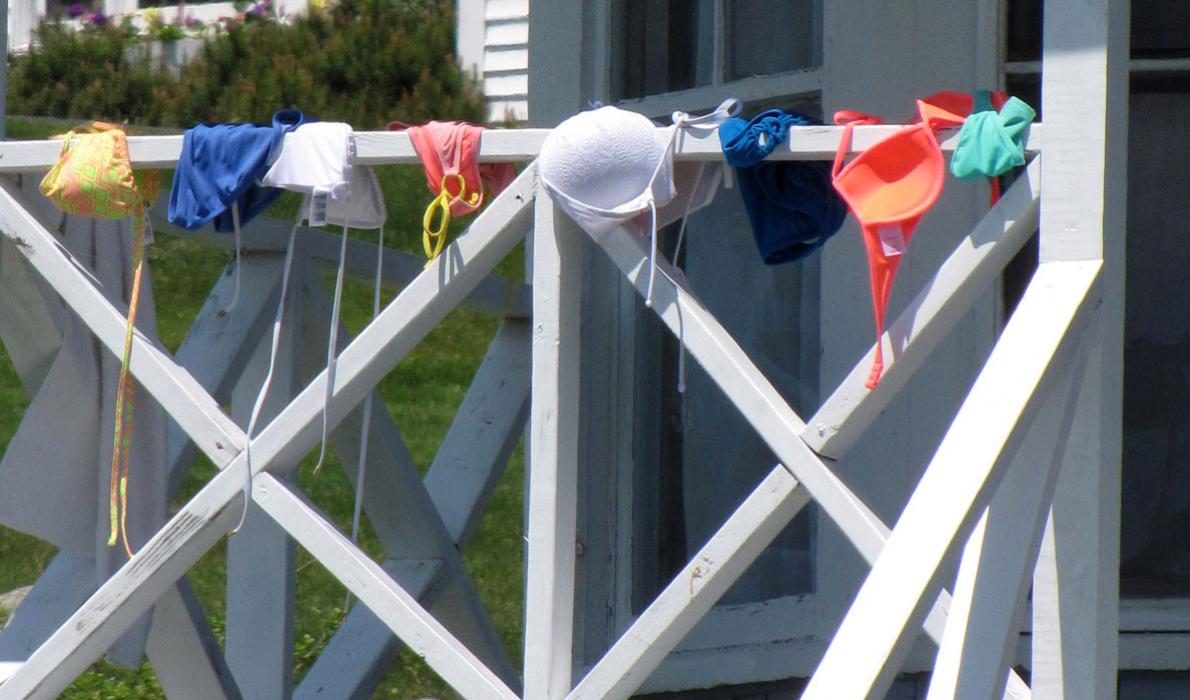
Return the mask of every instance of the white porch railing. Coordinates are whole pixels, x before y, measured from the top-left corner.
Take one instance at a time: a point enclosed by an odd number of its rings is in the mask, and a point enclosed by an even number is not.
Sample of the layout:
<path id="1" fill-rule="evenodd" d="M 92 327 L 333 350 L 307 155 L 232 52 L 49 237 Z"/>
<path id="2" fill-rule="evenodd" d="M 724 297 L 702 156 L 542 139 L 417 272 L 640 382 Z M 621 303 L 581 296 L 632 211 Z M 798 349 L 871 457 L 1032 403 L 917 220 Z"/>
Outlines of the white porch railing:
<path id="1" fill-rule="evenodd" d="M 808 425 L 831 425 L 829 431 L 810 428 L 794 414 L 712 315 L 699 304 L 664 262 L 652 306 L 675 334 L 682 329 L 691 355 L 708 369 L 783 461 L 691 564 L 699 573 L 683 572 L 574 690 L 574 697 L 627 696 L 812 495 L 872 563 L 889 544 L 889 530 L 831 471 L 818 455 L 839 456 L 894 395 L 1032 231 L 1037 209 L 1039 160 L 1035 162 L 938 272 L 934 283 L 889 327 L 887 376 L 875 392 L 863 389 L 867 357 Z M 437 261 L 415 277 L 385 312 L 342 351 L 331 420 L 338 424 L 393 364 L 453 306 L 472 293 L 472 304 L 506 313 L 525 314 L 524 293 L 507 297 L 513 286 L 483 277 L 526 232 L 530 208 L 535 206 L 534 236 L 534 405 L 536 412 L 532 458 L 526 688 L 529 697 L 550 696 L 549 686 L 569 685 L 569 663 L 545 662 L 537 653 L 569 657 L 567 625 L 573 592 L 573 501 L 555 490 L 574 481 L 548 472 L 551 465 L 575 464 L 574 434 L 547 439 L 575 422 L 574 391 L 565 386 L 577 376 L 571 324 L 577 317 L 577 229 L 559 219 L 551 201 L 538 197 L 532 165 Z M 372 612 L 356 609 L 342 634 L 383 624 L 427 656 L 438 672 L 467 696 L 511 695 L 516 682 L 504 658 L 495 674 L 423 609 L 433 579 L 466 580 L 458 567 L 413 562 L 442 561 L 467 527 L 440 519 L 454 511 L 470 521 L 496 465 L 484 471 L 463 504 L 445 494 L 460 485 L 434 471 L 426 483 L 437 515 L 421 501 L 422 543 L 444 539 L 425 531 L 424 524 L 440 521 L 451 543 L 411 557 L 396 540 L 387 543 L 388 571 L 370 561 L 340 535 L 281 476 L 317 438 L 323 376 L 319 374 L 254 442 L 258 468 L 256 504 L 341 578 Z M 193 375 L 145 339 L 138 337 L 131 370 L 188 434 L 224 470 L 74 616 L 84 628 L 67 622 L 0 689 L 0 697 L 19 690 L 57 692 L 82 670 L 226 530 L 232 518 L 243 433 L 221 413 L 207 389 L 229 381 L 200 366 Z M 1055 353 L 1071 354 L 1065 329 L 1077 318 L 1096 276 L 1097 264 L 1043 266 L 1024 305 L 1039 317 L 1022 331 L 1019 312 L 1004 334 L 1008 341 L 1047 347 L 1035 375 L 1016 373 L 1017 382 L 993 372 L 990 387 L 1016 387 L 1025 401 Z M 122 313 L 99 300 L 97 292 L 27 208 L 23 195 L 8 184 L 0 201 L 5 235 L 22 237 L 25 256 L 112 349 L 119 346 Z M 494 131 L 485 141 L 483 157 L 489 160 L 528 159 L 538 150 L 546 131 Z M 643 294 L 645 243 L 622 228 L 600 244 Z M 387 132 L 359 134 L 359 162 L 412 162 L 415 157 L 406 136 Z M 57 154 L 53 142 L 4 143 L 0 173 L 47 167 Z M 839 129 L 807 126 L 794 135 L 782 158 L 823 159 L 833 154 Z M 180 136 L 131 138 L 131 158 L 144 167 L 171 167 L 180 147 Z M 486 365 L 507 372 L 529 338 L 518 321 L 508 320 Z M 179 352 L 260 338 L 261 328 L 228 334 L 209 328 Z M 299 244 L 306 257 L 329 258 L 336 254 L 333 237 L 307 229 Z M 255 249 L 276 249 L 284 237 L 283 225 L 261 221 L 247 240 Z M 343 686 L 340 644 L 332 644 L 313 678 Z M 678 158 L 719 158 L 717 140 L 687 138 Z M 940 643 L 945 635 L 947 597 L 924 622 L 928 633 Z M 493 453 L 505 453 L 520 423 L 512 418 L 491 435 Z M 408 490 L 416 477 L 378 465 L 370 474 L 391 474 L 389 494 Z M 247 274 L 264 291 L 277 283 L 277 259 Z M 861 150 L 898 127 L 859 128 L 854 147 Z M 370 516 L 399 530 L 392 507 L 366 501 Z M 407 276 L 418 264 L 391 251 L 391 276 Z M 228 290 L 217 286 L 201 320 L 209 326 Z M 352 268 L 363 273 L 369 251 L 351 249 Z M 387 656 L 375 645 L 349 651 L 371 658 Z M 962 412 L 955 424 L 984 429 L 983 418 L 965 419 Z M 543 300 L 560 305 L 552 327 Z M 1013 696 L 1027 696 L 1024 684 L 1012 675 Z M 1036 151 L 1042 130 L 1035 125 L 1028 146 Z M 1016 426 L 1011 413 L 1002 428 L 1006 438 Z M 326 314 L 307 298 L 305 314 Z M 1049 328 L 1052 339 L 1039 341 L 1036 330 Z M 263 305 L 269 293 L 244 295 Z M 473 444 L 473 426 L 458 429 Z M 457 462 L 441 455 L 435 465 Z M 399 446 L 399 436 L 380 436 Z"/>
<path id="2" fill-rule="evenodd" d="M 361 601 L 295 694 L 343 697 L 366 692 L 400 638 L 463 696 L 471 698 L 623 698 L 630 695 L 803 505 L 814 499 L 873 568 L 805 691 L 804 698 L 882 698 L 920 629 L 939 645 L 930 698 L 1098 697 L 1106 674 L 1114 672 L 1113 642 L 1085 636 L 1108 625 L 1113 595 L 1086 589 L 1087 561 L 1099 586 L 1114 563 L 1101 556 L 1072 562 L 1070 555 L 1108 546 L 1075 508 L 1095 509 L 1104 458 L 1086 451 L 1112 389 L 1100 381 L 1114 334 L 1105 290 L 1118 290 L 1118 260 L 1105 269 L 1105 228 L 1119 217 L 1122 195 L 1108 188 L 1105 168 L 1118 164 L 1107 145 L 1109 65 L 1105 48 L 1094 71 L 1081 61 L 1046 69 L 1064 83 L 1046 93 L 1047 146 L 885 333 L 886 376 L 875 391 L 862 387 L 871 359 L 865 358 L 809 421 L 798 416 L 670 266 L 661 261 L 651 306 L 782 461 L 585 676 L 572 678 L 581 233 L 538 189 L 533 163 L 429 266 L 390 250 L 385 264 L 408 284 L 381 315 L 342 349 L 329 408 L 331 425 L 344 426 L 382 377 L 457 304 L 470 303 L 506 318 L 466 402 L 493 403 L 493 382 L 511 376 L 513 411 L 492 429 L 460 412 L 425 482 L 403 460 L 399 434 L 383 419 L 373 433 L 397 458 L 369 464 L 371 484 L 364 504 L 385 544 L 386 562 L 378 565 L 352 544 L 284 477 L 318 440 L 327 375 L 320 371 L 253 441 L 254 503 L 279 535 L 289 533 Z M 180 469 L 188 439 L 221 469 L 136 555 L 9 670 L 0 699 L 56 696 L 152 605 L 176 613 L 154 615 L 155 633 L 175 641 L 174 655 L 154 657 L 154 666 L 171 696 L 234 696 L 228 674 L 182 577 L 233 526 L 240 503 L 244 432 L 220 407 L 219 397 L 244 369 L 222 361 L 258 344 L 263 331 L 255 308 L 217 318 L 227 287 L 221 282 L 177 358 L 138 335 L 131 371 L 184 431 L 171 446 Z M 1042 263 L 897 523 L 889 529 L 834 472 L 832 465 L 883 410 L 1030 235 L 1041 218 Z M 494 635 L 457 555 L 521 426 L 529 401 L 530 461 L 524 689 Z M 113 354 L 121 349 L 124 319 L 31 211 L 27 197 L 8 179 L 0 184 L 0 230 Z M 596 242 L 640 293 L 647 282 L 645 243 L 633 232 L 620 228 Z M 1008 666 L 1019 618 L 1035 566 L 1033 691 Z M 495 131 L 484 137 L 482 159 L 532 161 L 546 131 Z M 386 132 L 358 134 L 360 163 L 416 163 L 407 135 Z M 830 160 L 841 129 L 803 126 L 774 158 Z M 45 169 L 57 155 L 56 143 L 0 143 L 0 175 Z M 486 275 L 532 229 L 532 310 L 527 288 Z M 130 138 L 132 160 L 144 167 L 174 167 L 182 137 Z M 1110 16 L 1065 2 L 1046 27 L 1092 26 L 1106 47 Z M 306 229 L 298 242 L 303 260 L 335 260 L 335 239 Z M 684 139 L 677 159 L 720 159 L 716 137 Z M 263 221 L 247 235 L 251 246 L 275 252 L 285 232 Z M 262 305 L 277 276 L 276 255 L 248 276 Z M 858 127 L 852 148 L 860 151 L 898 127 Z M 943 560 L 963 552 L 954 595 L 943 588 Z M 296 307 L 324 328 L 325 303 L 314 295 Z M 370 251 L 350 248 L 348 264 L 365 270 Z M 1033 126 L 1027 149 L 1041 152 L 1041 126 Z M 1056 205 L 1041 204 L 1041 184 L 1057 191 Z M 267 532 L 255 552 L 269 552 Z M 1079 654 L 1090 642 L 1103 653 Z M 171 685 L 184 669 L 191 681 Z"/>

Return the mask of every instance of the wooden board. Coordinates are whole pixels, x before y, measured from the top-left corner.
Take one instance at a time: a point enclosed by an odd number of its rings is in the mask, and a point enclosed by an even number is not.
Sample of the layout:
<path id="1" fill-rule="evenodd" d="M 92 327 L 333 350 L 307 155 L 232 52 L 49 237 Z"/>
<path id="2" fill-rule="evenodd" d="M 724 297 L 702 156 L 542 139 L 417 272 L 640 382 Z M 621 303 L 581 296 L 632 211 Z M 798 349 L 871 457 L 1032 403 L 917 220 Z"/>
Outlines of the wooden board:
<path id="1" fill-rule="evenodd" d="M 480 162 L 527 162 L 537 157 L 550 129 L 509 129 L 489 132 L 482 138 Z M 400 132 L 356 132 L 357 163 L 365 165 L 398 164 L 416 164 L 420 162 L 407 134 Z M 768 158 L 775 159 L 832 160 L 843 128 L 831 126 L 806 126 L 791 128 L 791 137 Z M 49 169 L 57 160 L 61 142 L 46 140 L 0 143 L 0 174 Z M 128 138 L 130 156 L 135 166 L 144 168 L 169 169 L 176 167 L 183 136 L 134 136 Z M 717 134 L 713 132 L 705 138 L 689 138 L 677 153 L 678 158 L 696 160 L 721 160 L 722 153 Z M 859 152 L 900 129 L 899 125 L 856 127 L 851 152 Z M 1025 147 L 1032 152 L 1041 149 L 1041 125 L 1033 125 Z M 940 139 L 943 150 L 952 151 L 957 142 L 957 133 L 953 130 Z"/>
<path id="2" fill-rule="evenodd" d="M 0 687 L 0 698 L 51 697 L 61 691 L 232 526 L 239 514 L 232 511 L 239 500 L 243 454 L 239 455 L 188 502 L 128 563 L 119 570 Z M 375 383 L 402 357 L 508 253 L 519 239 L 535 188 L 535 168 L 529 167 L 484 211 L 468 231 L 458 238 L 365 330 L 341 354 L 331 406 L 333 424 L 362 399 Z M 291 464 L 315 444 L 325 392 L 325 375 L 319 375 L 261 434 L 254 447 L 254 470 L 259 472 L 275 464 Z M 5 189 L 0 199 L 0 214 L 10 202 L 19 222 L 22 211 Z M 52 282 L 59 279 L 60 267 L 47 260 L 45 276 Z M 78 292 L 86 307 L 95 288 L 87 286 Z M 0 218 L 0 230 L 11 235 L 14 220 Z M 232 423 L 228 431 L 242 439 L 242 432 Z M 180 370 L 170 369 L 165 373 L 174 379 Z"/>
<path id="3" fill-rule="evenodd" d="M 951 551 L 965 543 L 1024 436 L 1019 421 L 1031 417 L 1068 365 L 1083 337 L 1080 333 L 1097 301 L 1096 286 L 1101 266 L 1098 262 L 1054 263 L 1041 266 L 900 517 L 884 551 L 870 572 L 805 691 L 805 700 L 845 697 L 879 698 L 887 691 L 917 629 L 942 586 L 942 564 Z"/>
<path id="4" fill-rule="evenodd" d="M 528 697 L 556 700 L 565 697 L 571 690 L 576 534 L 579 374 L 579 330 L 582 266 L 580 231 L 547 196 L 536 198 L 533 243 L 534 326 L 532 352 L 532 393 L 529 431 L 532 435 L 527 473 L 528 499 L 524 690 Z"/>

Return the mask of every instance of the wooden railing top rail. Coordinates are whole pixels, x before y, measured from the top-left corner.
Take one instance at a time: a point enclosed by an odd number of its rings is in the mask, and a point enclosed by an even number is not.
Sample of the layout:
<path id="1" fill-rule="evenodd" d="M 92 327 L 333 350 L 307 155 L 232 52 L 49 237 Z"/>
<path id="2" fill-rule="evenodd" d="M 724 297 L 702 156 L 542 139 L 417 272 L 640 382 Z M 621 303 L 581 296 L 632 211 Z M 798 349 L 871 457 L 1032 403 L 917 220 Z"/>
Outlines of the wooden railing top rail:
<path id="1" fill-rule="evenodd" d="M 550 129 L 493 129 L 484 134 L 480 157 L 483 162 L 527 162 L 537 157 Z M 355 133 L 357 148 L 356 162 L 363 165 L 415 164 L 419 162 L 408 135 L 402 132 L 384 131 L 360 131 Z M 791 137 L 769 157 L 776 160 L 832 160 L 843 128 L 828 126 L 804 126 L 791 128 Z M 54 140 L 0 142 L 0 173 L 46 170 L 57 161 L 61 143 Z M 174 168 L 184 139 L 181 135 L 162 136 L 129 136 L 131 161 L 138 167 L 170 169 Z M 680 160 L 718 160 L 722 155 L 716 131 L 705 134 L 687 133 L 678 143 L 675 156 Z M 854 131 L 852 152 L 862 151 L 899 129 L 900 125 L 857 126 Z M 1034 123 L 1027 137 L 1026 150 L 1036 152 L 1041 150 L 1042 126 Z M 952 151 L 957 143 L 957 130 L 941 132 L 941 145 L 944 151 Z"/>

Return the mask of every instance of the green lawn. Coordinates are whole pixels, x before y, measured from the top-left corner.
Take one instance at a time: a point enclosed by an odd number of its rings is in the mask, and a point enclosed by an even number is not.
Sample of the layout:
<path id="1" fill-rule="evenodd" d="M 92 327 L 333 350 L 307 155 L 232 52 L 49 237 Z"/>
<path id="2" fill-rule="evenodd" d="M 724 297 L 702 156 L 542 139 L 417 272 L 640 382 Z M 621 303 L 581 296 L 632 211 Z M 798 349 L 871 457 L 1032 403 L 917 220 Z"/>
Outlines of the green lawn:
<path id="1" fill-rule="evenodd" d="M 379 385 L 381 392 L 420 470 L 426 470 L 497 327 L 497 319 L 457 309 Z M 523 454 L 519 447 L 490 501 L 479 530 L 463 555 L 466 563 L 515 663 L 521 656 L 523 580 L 522 502 Z M 159 234 L 149 256 L 162 343 L 175 351 L 228 258 L 227 252 L 205 248 L 181 237 Z M 341 620 L 344 590 L 317 562 L 299 548 L 295 629 L 295 675 L 298 682 L 328 641 Z M 379 169 L 390 214 L 387 236 L 401 249 L 420 252 L 420 217 L 429 195 L 419 168 L 391 166 Z M 64 698 L 143 698 L 164 697 L 148 664 L 130 672 L 101 662 L 79 678 Z M 0 526 L 0 592 L 32 583 L 52 558 L 53 547 Z M 316 453 L 301 464 L 299 482 L 303 490 L 345 531 L 349 531 L 354 494 L 336 458 L 330 454 L 327 467 L 315 478 L 311 473 Z M 454 697 L 454 693 L 415 656 L 406 652 L 389 672 L 375 697 L 392 698 Z M 222 638 L 225 622 L 225 547 L 221 543 L 189 573 L 216 635 Z M 12 438 L 28 401 L 5 354 L 0 351 L 0 448 Z M 353 333 L 363 327 L 371 315 L 371 285 L 365 281 L 349 281 L 345 289 L 343 319 Z M 38 139 L 62 131 L 60 126 L 8 120 L 9 137 Z M 215 468 L 204 460 L 195 466 L 176 502 L 180 504 L 210 478 Z M 521 278 L 522 256 L 519 250 L 500 266 L 500 274 Z M 380 562 L 382 553 L 372 532 L 365 525 L 361 540 L 364 549 Z M 297 200 L 285 197 L 276 207 L 276 215 L 290 218 Z M 371 231 L 360 234 L 360 238 L 375 240 Z M 385 289 L 386 302 L 398 290 Z"/>

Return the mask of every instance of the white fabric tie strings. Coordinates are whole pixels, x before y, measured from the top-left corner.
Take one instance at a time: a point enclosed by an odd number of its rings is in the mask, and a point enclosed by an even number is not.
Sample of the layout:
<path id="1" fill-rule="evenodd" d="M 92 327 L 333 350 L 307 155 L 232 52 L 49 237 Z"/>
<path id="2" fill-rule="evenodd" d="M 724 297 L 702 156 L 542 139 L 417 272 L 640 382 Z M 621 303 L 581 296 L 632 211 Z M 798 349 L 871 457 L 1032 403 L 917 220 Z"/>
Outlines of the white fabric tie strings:
<path id="1" fill-rule="evenodd" d="M 287 135 L 281 152 L 262 180 L 262 184 L 304 193 L 304 197 L 291 233 L 282 285 L 282 303 L 287 285 L 296 232 L 303 220 L 308 217 L 312 226 L 342 225 L 338 267 L 328 331 L 326 381 L 320 449 L 314 472 L 319 473 L 326 460 L 327 442 L 331 423 L 329 413 L 336 380 L 338 336 L 340 326 L 348 244 L 352 226 L 382 229 L 386 215 L 382 192 L 374 173 L 368 168 L 354 164 L 356 151 L 354 133 L 349 125 L 336 122 L 310 122 Z M 282 309 L 279 303 L 274 329 L 273 345 L 269 371 L 250 420 L 249 435 L 253 433 L 274 371 Z M 378 259 L 374 314 L 378 316 L 381 263 Z M 362 491 L 363 463 L 366 458 L 366 441 L 362 447 L 359 484 Z M 363 434 L 367 435 L 371 401 L 365 408 Z M 357 501 L 353 530 L 357 533 L 360 506 Z M 383 231 L 377 243 L 383 251 Z M 249 478 L 245 489 L 251 489 Z"/>
<path id="2" fill-rule="evenodd" d="M 327 380 L 324 403 L 321 441 L 319 457 L 313 471 L 315 475 L 319 474 L 325 460 L 327 442 L 329 431 L 329 411 L 333 392 L 337 362 L 337 336 L 339 328 L 343 287 L 345 274 L 347 247 L 349 236 L 350 220 L 344 221 L 340 250 L 340 257 L 333 300 L 327 350 Z"/>
<path id="3" fill-rule="evenodd" d="M 688 199 L 679 229 L 677 239 L 671 259 L 675 270 L 679 271 L 678 262 L 694 198 L 693 193 L 697 193 L 702 183 L 707 166 L 705 162 L 700 165 L 697 177 L 692 191 L 692 196 Z M 679 328 L 678 338 L 679 342 L 678 375 L 677 390 L 680 394 L 684 394 L 686 389 L 686 348 L 684 340 L 684 319 L 681 308 L 680 297 L 675 297 L 675 304 L 678 310 Z"/>
<path id="4" fill-rule="evenodd" d="M 355 499 L 353 509 L 351 539 L 352 543 L 358 545 L 366 471 L 367 458 L 373 402 L 373 397 L 369 396 L 365 401 L 361 424 L 359 455 L 358 461 Z M 374 283 L 373 306 L 373 321 L 377 318 L 380 312 L 384 248 L 384 230 L 382 226 L 378 231 L 377 254 Z M 349 589 L 346 594 L 343 610 L 345 615 L 350 606 L 351 594 Z"/>
<path id="5" fill-rule="evenodd" d="M 725 120 L 739 112 L 740 104 L 736 98 L 728 98 L 712 111 L 706 114 L 694 117 L 683 111 L 674 111 L 671 116 L 672 123 L 669 136 L 648 184 L 648 204 L 651 212 L 649 278 L 645 300 L 646 307 L 651 307 L 656 273 L 657 223 L 656 204 L 651 191 L 657 178 L 671 158 L 679 133 L 685 133 L 686 129 L 712 130 Z M 698 179 L 687 203 L 686 210 L 683 216 L 682 229 L 679 235 L 679 246 L 694 197 L 702 178 L 704 169 L 700 168 Z"/>
<path id="6" fill-rule="evenodd" d="M 241 253 L 242 247 L 241 232 L 241 228 L 238 205 L 238 202 L 233 202 L 231 210 L 234 234 L 235 256 L 234 286 L 232 299 L 222 310 L 224 314 L 231 312 L 238 302 L 241 285 L 242 263 Z"/>
<path id="7" fill-rule="evenodd" d="M 252 479 L 251 445 L 256 426 L 273 380 L 279 348 L 288 285 L 294 252 L 296 232 L 303 218 L 304 205 L 299 210 L 289 235 L 283 268 L 280 292 L 273 324 L 268 368 L 266 376 L 255 401 L 246 431 L 245 462 L 244 504 L 240 519 L 231 534 L 237 533 L 245 523 L 251 499 Z"/>
<path id="8" fill-rule="evenodd" d="M 685 112 L 675 111 L 672 115 L 671 133 L 665 149 L 649 183 L 650 193 L 654 182 L 675 145 L 679 134 L 685 135 L 687 129 L 713 130 L 725 120 L 739 112 L 740 104 L 735 98 L 727 98 L 714 110 L 698 117 L 692 117 Z M 645 307 L 652 307 L 653 293 L 657 268 L 657 216 L 655 202 L 650 195 L 649 202 L 651 224 L 650 233 L 649 277 L 645 299 Z M 694 200 L 705 175 L 706 163 L 702 163 L 692 190 L 688 197 L 672 259 L 676 270 L 676 265 Z M 679 350 L 677 392 L 684 395 L 686 388 L 686 348 L 684 340 L 684 320 L 681 313 L 680 302 L 677 302 L 679 314 Z"/>

